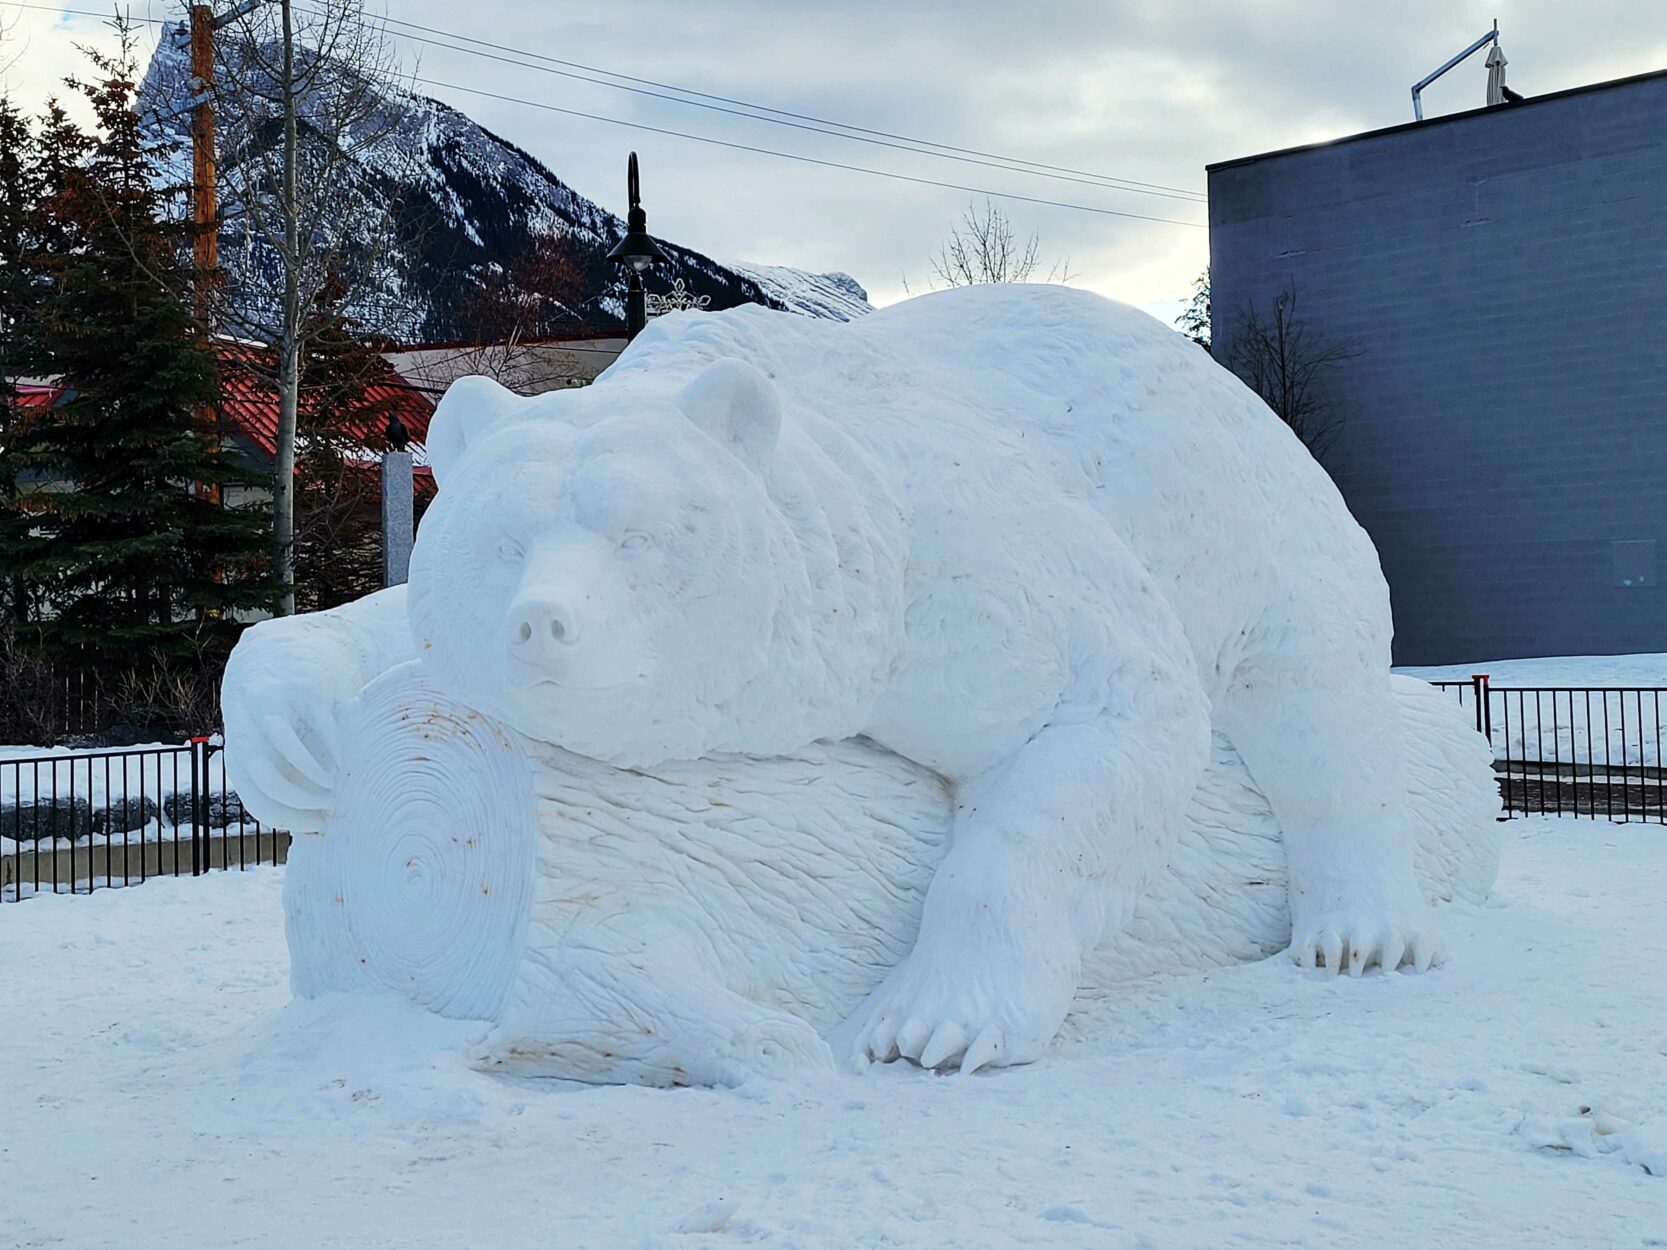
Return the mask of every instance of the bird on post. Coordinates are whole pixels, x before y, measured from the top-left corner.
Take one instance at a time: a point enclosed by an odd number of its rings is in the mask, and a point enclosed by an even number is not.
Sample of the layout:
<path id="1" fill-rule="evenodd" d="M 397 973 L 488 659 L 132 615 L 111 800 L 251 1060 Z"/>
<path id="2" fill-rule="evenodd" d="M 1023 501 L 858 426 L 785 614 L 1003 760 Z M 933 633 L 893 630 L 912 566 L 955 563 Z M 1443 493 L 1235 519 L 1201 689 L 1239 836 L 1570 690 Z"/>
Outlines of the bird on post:
<path id="1" fill-rule="evenodd" d="M 384 430 L 384 434 L 391 450 L 395 452 L 403 452 L 407 450 L 409 443 L 409 431 L 397 413 L 391 414 Z"/>

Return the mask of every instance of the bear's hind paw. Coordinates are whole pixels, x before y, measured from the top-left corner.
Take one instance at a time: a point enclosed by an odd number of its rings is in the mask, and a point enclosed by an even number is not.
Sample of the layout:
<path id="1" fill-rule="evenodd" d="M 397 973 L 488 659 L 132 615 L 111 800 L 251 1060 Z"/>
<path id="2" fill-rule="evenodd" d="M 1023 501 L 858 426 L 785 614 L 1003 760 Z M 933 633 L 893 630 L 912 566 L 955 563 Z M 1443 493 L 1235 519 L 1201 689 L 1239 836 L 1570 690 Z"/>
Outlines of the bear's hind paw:
<path id="1" fill-rule="evenodd" d="M 1287 954 L 1302 968 L 1321 968 L 1331 973 L 1358 977 L 1374 965 L 1386 973 L 1404 967 L 1422 973 L 1441 961 L 1442 953 L 1434 928 L 1427 916 L 1416 923 L 1372 923 L 1339 914 L 1318 916 L 1295 932 Z"/>
<path id="2" fill-rule="evenodd" d="M 1076 984 L 1061 960 L 1048 960 L 1022 947 L 1002 952 L 951 947 L 959 957 L 934 958 L 930 940 L 900 963 L 860 1009 L 854 1057 L 858 1064 L 906 1059 L 928 1069 L 956 1068 L 966 1074 L 988 1067 L 1029 1063 L 1042 1056 L 1069 1010 Z"/>

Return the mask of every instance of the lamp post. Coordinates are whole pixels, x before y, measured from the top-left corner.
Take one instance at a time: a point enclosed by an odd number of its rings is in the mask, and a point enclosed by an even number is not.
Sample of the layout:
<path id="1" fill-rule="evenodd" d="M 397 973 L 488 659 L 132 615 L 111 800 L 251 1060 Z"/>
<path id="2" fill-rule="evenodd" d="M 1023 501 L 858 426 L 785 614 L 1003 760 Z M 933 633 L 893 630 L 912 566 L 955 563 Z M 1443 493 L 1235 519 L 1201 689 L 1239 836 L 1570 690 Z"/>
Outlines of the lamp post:
<path id="1" fill-rule="evenodd" d="M 637 155 L 633 151 L 628 158 L 628 190 L 629 208 L 626 234 L 608 254 L 609 261 L 626 266 L 629 274 L 626 315 L 627 341 L 632 340 L 646 325 L 647 316 L 645 292 L 640 275 L 652 264 L 667 261 L 666 256 L 646 231 L 646 214 L 640 203 L 640 197 Z"/>

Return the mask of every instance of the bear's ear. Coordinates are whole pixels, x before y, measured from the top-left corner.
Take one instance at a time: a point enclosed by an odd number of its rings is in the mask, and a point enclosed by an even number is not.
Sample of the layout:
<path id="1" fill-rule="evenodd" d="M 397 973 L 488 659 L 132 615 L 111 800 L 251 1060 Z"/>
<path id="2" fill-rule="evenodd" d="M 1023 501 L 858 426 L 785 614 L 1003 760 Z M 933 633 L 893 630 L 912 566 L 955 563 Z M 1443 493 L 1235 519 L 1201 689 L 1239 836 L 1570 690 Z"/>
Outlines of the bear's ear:
<path id="1" fill-rule="evenodd" d="M 684 413 L 697 426 L 725 444 L 741 459 L 761 469 L 770 459 L 779 435 L 781 419 L 780 399 L 775 385 L 755 367 L 737 359 L 721 359 L 710 365 L 683 390 L 679 403 Z"/>
<path id="2" fill-rule="evenodd" d="M 471 375 L 458 378 L 448 387 L 431 420 L 425 444 L 429 463 L 437 484 L 443 486 L 447 477 L 461 460 L 467 448 L 524 410 L 527 400 L 487 377 Z"/>

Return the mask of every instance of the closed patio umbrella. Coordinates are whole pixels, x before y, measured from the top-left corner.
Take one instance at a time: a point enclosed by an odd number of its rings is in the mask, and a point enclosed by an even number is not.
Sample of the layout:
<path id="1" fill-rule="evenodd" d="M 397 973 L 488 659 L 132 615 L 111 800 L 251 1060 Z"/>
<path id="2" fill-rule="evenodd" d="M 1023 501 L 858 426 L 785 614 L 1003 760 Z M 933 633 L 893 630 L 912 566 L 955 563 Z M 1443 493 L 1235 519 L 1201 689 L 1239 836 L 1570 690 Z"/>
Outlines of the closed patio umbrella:
<path id="1" fill-rule="evenodd" d="M 1497 38 L 1488 52 L 1485 63 L 1488 70 L 1487 95 L 1486 102 L 1488 106 L 1500 105 L 1507 102 L 1505 79 L 1505 71 L 1507 62 Z"/>

